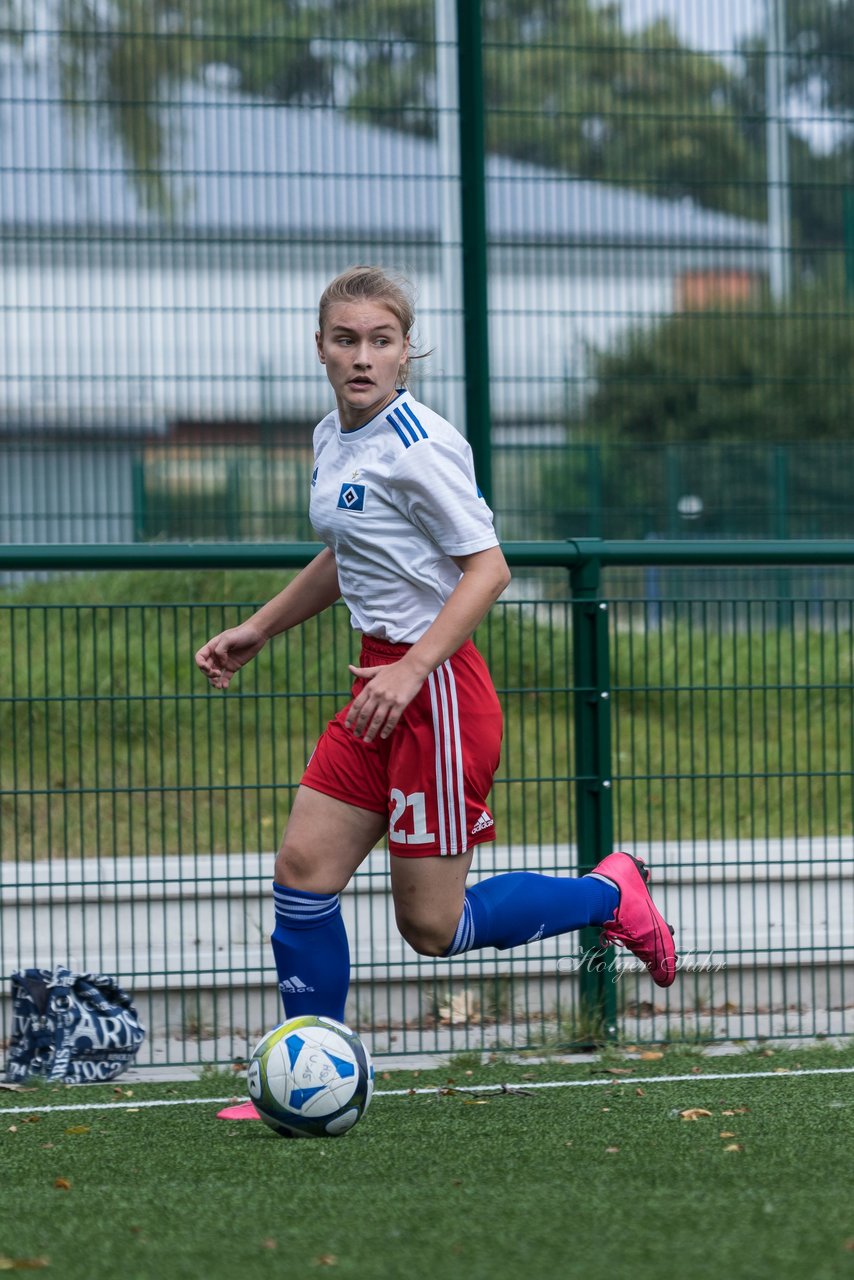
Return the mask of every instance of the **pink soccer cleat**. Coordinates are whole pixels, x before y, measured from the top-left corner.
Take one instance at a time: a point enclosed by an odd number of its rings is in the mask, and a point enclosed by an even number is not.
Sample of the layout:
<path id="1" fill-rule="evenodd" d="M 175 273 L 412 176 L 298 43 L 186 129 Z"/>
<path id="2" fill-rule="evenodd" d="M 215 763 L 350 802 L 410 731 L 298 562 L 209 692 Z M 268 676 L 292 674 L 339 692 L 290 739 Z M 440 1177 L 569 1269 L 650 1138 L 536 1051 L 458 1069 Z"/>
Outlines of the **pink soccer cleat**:
<path id="1" fill-rule="evenodd" d="M 604 923 L 601 938 L 602 944 L 618 943 L 624 946 L 642 961 L 657 985 L 667 987 L 673 983 L 676 971 L 676 955 L 673 937 L 674 930 L 664 919 L 654 904 L 647 886 L 650 874 L 644 862 L 639 858 L 624 852 L 614 852 L 600 861 L 591 873 L 614 884 L 620 893 L 620 900 L 613 919 Z"/>
<path id="2" fill-rule="evenodd" d="M 228 1107 L 218 1112 L 216 1118 L 228 1120 L 259 1120 L 260 1118 L 256 1109 L 253 1103 L 250 1101 Z"/>

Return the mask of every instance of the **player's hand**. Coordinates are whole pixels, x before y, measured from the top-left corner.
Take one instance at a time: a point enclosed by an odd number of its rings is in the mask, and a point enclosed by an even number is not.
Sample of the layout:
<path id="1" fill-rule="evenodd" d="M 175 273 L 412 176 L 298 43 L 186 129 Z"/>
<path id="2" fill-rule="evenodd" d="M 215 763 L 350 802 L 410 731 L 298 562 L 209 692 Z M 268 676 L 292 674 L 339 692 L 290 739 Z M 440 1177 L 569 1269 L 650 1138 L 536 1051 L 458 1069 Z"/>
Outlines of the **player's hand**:
<path id="1" fill-rule="evenodd" d="M 406 707 L 416 697 L 425 679 L 415 674 L 403 660 L 376 667 L 363 668 L 350 665 L 349 669 L 353 675 L 365 681 L 365 686 L 353 701 L 344 724 L 366 742 L 371 742 L 378 736 L 382 739 L 387 739 L 398 723 Z"/>
<path id="2" fill-rule="evenodd" d="M 195 655 L 195 662 L 214 688 L 226 689 L 236 671 L 250 661 L 263 647 L 269 637 L 251 620 L 236 627 L 228 629 L 209 640 Z"/>

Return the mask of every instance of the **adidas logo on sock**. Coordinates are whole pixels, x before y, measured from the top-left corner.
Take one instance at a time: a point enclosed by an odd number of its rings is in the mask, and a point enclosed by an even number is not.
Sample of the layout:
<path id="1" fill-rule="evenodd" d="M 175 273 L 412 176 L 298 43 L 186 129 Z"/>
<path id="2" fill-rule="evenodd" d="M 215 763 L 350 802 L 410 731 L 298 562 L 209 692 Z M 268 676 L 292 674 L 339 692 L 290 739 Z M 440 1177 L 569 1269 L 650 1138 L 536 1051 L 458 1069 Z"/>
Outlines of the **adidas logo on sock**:
<path id="1" fill-rule="evenodd" d="M 484 810 L 472 829 L 470 834 L 474 835 L 485 829 L 492 827 L 494 823 L 492 818 L 487 811 Z"/>
<path id="2" fill-rule="evenodd" d="M 288 979 L 282 980 L 278 985 L 282 994 L 301 994 L 314 991 L 314 987 L 306 985 L 298 976 L 293 975 Z"/>

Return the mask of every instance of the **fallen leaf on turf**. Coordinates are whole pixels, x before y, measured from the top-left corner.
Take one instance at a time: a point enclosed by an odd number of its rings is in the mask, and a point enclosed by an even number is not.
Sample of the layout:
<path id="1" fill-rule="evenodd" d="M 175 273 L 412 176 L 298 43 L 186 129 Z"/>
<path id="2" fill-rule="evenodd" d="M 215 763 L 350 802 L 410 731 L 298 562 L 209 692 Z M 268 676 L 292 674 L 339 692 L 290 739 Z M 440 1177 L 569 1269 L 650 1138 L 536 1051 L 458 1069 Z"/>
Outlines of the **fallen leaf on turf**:
<path id="1" fill-rule="evenodd" d="M 605 1070 L 607 1074 L 620 1075 L 632 1075 L 632 1069 L 628 1068 L 617 1068 L 613 1067 L 611 1068 L 606 1068 Z"/>
<path id="2" fill-rule="evenodd" d="M 612 1146 L 605 1148 L 605 1154 L 615 1154 L 619 1153 L 620 1148 L 615 1146 Z"/>
<path id="3" fill-rule="evenodd" d="M 14 1125 L 9 1126 L 8 1131 L 12 1133 L 16 1133 L 18 1131 L 17 1129 L 17 1125 L 12 1124 Z"/>
<path id="4" fill-rule="evenodd" d="M 57 1177 L 53 1184 L 55 1189 L 67 1190 L 71 1190 L 71 1181 L 63 1177 Z"/>
<path id="5" fill-rule="evenodd" d="M 19 1092 L 30 1091 L 34 1091 L 33 1087 L 29 1087 L 16 1083 L 0 1082 L 0 1090 Z"/>
<path id="6" fill-rule="evenodd" d="M 74 1125 L 66 1128 L 65 1133 L 72 1135 L 85 1134 L 90 1132 L 90 1127 L 86 1125 Z"/>
<path id="7" fill-rule="evenodd" d="M 49 1259 L 43 1256 L 26 1258 L 11 1258 L 4 1255 L 0 1255 L 0 1271 L 21 1270 L 33 1270 L 45 1268 L 49 1266 Z"/>
<path id="8" fill-rule="evenodd" d="M 702 1108 L 689 1108 L 679 1112 L 680 1118 L 686 1121 L 696 1121 L 702 1118 L 711 1116 L 712 1112 Z"/>
<path id="9" fill-rule="evenodd" d="M 723 1148 L 724 1151 L 729 1152 L 740 1152 L 744 1149 L 740 1144 L 736 1143 L 730 1143 Z"/>
<path id="10" fill-rule="evenodd" d="M 635 1095 L 639 1097 L 645 1096 L 645 1091 L 641 1088 L 637 1088 L 635 1091 Z"/>
<path id="11" fill-rule="evenodd" d="M 267 1237 L 262 1242 L 262 1248 L 269 1250 L 273 1250 L 277 1248 L 277 1240 L 271 1237 Z"/>
<path id="12" fill-rule="evenodd" d="M 488 1099 L 464 1099 L 464 1105 L 489 1105 Z"/>
<path id="13" fill-rule="evenodd" d="M 854 1238 L 849 1238 L 843 1242 L 843 1250 L 850 1251 L 854 1252 Z"/>
<path id="14" fill-rule="evenodd" d="M 640 1060 L 645 1061 L 656 1061 L 664 1058 L 664 1053 L 660 1051 L 643 1051 L 639 1056 Z"/>
<path id="15" fill-rule="evenodd" d="M 317 1265 L 324 1266 L 335 1266 L 338 1260 L 336 1255 L 330 1254 L 322 1254 L 315 1260 Z"/>
<path id="16" fill-rule="evenodd" d="M 718 1136 L 723 1139 L 729 1138 L 733 1138 L 737 1135 L 733 1132 L 729 1131 L 721 1131 Z"/>

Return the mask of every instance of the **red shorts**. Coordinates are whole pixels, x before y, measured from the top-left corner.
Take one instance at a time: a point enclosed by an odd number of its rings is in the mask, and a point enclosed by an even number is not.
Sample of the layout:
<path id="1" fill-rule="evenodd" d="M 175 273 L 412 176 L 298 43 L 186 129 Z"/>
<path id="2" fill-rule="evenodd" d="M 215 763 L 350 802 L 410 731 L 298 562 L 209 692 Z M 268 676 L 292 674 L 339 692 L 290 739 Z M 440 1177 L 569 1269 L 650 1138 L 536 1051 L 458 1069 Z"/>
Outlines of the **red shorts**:
<path id="1" fill-rule="evenodd" d="M 470 640 L 430 675 L 388 738 L 365 742 L 344 725 L 350 703 L 329 722 L 303 774 L 302 784 L 346 803 L 389 816 L 389 846 L 392 853 L 410 857 L 458 854 L 481 842 L 494 839 L 494 821 L 486 802 L 499 761 L 502 732 L 502 713 L 486 664 Z M 360 665 L 366 667 L 389 664 L 401 658 L 411 646 L 363 636 Z M 357 679 L 351 692 L 354 699 L 366 683 Z"/>

